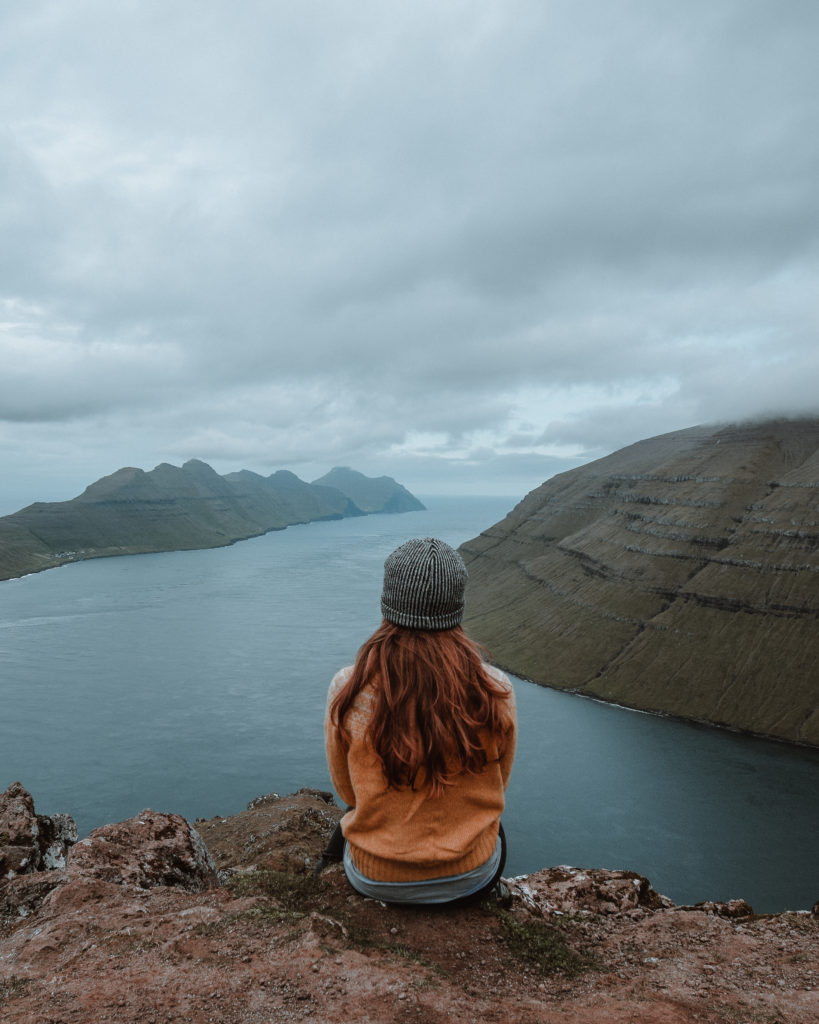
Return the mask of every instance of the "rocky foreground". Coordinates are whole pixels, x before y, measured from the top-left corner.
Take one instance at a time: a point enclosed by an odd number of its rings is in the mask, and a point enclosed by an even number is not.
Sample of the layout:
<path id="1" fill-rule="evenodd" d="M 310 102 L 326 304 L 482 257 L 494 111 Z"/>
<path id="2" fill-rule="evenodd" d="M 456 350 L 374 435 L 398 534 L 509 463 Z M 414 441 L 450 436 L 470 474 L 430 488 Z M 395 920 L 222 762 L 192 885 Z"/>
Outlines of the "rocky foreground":
<path id="1" fill-rule="evenodd" d="M 329 795 L 305 789 L 294 795 L 260 797 L 237 816 L 198 821 L 193 829 L 182 817 L 146 810 L 128 821 L 102 827 L 78 842 L 70 817 L 37 815 L 28 792 L 17 782 L 0 795 L 0 1019 L 9 1024 L 216 1022 L 235 1024 L 308 1020 L 323 1022 L 423 1022 L 462 1021 L 668 1024 L 691 1021 L 814 1024 L 819 1020 L 819 910 L 758 917 L 744 901 L 679 908 L 654 891 L 646 879 L 631 872 L 551 868 L 510 881 L 510 906 L 490 903 L 452 910 L 401 909 L 361 898 L 351 890 L 337 865 L 315 878 L 309 873 L 340 813 Z"/>

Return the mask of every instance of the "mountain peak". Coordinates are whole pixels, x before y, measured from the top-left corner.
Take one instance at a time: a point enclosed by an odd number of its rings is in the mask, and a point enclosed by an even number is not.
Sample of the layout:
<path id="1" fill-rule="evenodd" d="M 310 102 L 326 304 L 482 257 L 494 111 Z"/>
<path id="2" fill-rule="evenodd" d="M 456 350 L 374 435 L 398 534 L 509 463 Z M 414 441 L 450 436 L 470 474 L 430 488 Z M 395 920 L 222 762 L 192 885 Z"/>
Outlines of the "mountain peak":
<path id="1" fill-rule="evenodd" d="M 314 481 L 314 485 L 334 487 L 346 495 L 357 506 L 366 513 L 379 512 L 394 513 L 425 510 L 423 504 L 401 485 L 389 476 L 371 478 L 348 467 L 334 467 L 331 471 Z"/>

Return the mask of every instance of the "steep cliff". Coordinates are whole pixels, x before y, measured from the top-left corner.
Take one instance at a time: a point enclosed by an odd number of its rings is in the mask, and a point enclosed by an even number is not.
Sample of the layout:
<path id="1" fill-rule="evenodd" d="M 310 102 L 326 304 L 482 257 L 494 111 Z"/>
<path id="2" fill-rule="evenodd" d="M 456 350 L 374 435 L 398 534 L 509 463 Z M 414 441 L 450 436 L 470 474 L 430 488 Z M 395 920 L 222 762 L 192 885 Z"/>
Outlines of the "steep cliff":
<path id="1" fill-rule="evenodd" d="M 363 511 L 346 492 L 332 486 L 305 483 L 292 473 L 283 470 L 266 477 L 245 470 L 222 477 L 203 461 L 190 460 L 180 468 L 164 463 L 149 472 L 128 466 L 91 484 L 80 496 L 66 502 L 36 503 L 0 520 L 0 580 L 85 558 L 162 551 L 216 547 L 299 523 L 361 515 L 377 511 L 400 511 L 392 506 L 396 493 L 410 494 L 394 482 L 380 506 L 376 501 Z M 384 478 L 371 481 L 380 493 Z"/>
<path id="2" fill-rule="evenodd" d="M 487 645 L 498 662 L 537 682 L 631 706 L 819 746 L 819 419 L 692 428 L 646 440 L 550 480 L 532 492 L 502 521 L 461 547 L 470 572 L 466 623 L 472 635 Z"/>

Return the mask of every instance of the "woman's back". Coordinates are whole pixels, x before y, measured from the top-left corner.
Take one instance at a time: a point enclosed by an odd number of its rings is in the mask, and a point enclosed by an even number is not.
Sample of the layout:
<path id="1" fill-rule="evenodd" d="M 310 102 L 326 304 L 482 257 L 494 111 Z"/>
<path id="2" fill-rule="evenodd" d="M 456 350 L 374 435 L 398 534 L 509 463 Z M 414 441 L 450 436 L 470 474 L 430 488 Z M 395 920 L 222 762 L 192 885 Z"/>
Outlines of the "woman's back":
<path id="1" fill-rule="evenodd" d="M 342 821 L 349 878 L 356 887 L 397 883 L 399 889 L 442 879 L 465 879 L 460 885 L 485 882 L 500 860 L 500 818 L 515 749 L 516 724 L 513 688 L 504 673 L 487 665 L 460 627 L 466 571 L 459 556 L 447 544 L 430 539 L 409 541 L 387 559 L 382 607 L 385 622 L 361 648 L 355 665 L 339 671 L 330 686 L 325 723 L 328 764 L 335 789 L 350 808 Z"/>
<path id="2" fill-rule="evenodd" d="M 381 761 L 368 734 L 376 698 L 373 687 L 365 687 L 356 697 L 345 719 L 350 745 L 338 743 L 338 735 L 328 714 L 328 762 L 335 789 L 353 809 L 344 818 L 344 832 L 357 867 L 365 874 L 376 880 L 409 881 L 467 872 L 489 858 L 495 846 L 504 798 L 514 755 L 515 731 L 515 710 L 512 686 L 501 670 L 486 668 L 499 693 L 504 694 L 499 732 L 494 734 L 483 728 L 480 738 L 485 762 L 481 770 L 453 772 L 447 784 L 433 796 L 431 783 L 423 764 L 416 774 L 414 785 L 389 786 Z M 339 671 L 331 685 L 328 708 L 350 679 L 352 667 Z"/>

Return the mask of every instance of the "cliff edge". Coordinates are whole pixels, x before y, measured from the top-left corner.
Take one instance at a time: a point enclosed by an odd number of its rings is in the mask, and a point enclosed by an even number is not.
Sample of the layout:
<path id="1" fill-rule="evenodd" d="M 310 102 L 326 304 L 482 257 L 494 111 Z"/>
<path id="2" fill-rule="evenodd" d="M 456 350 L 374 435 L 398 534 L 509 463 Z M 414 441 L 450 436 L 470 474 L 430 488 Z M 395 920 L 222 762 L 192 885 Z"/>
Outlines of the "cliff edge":
<path id="1" fill-rule="evenodd" d="M 310 790 L 258 798 L 241 814 L 189 823 L 177 815 L 146 810 L 125 822 L 104 826 L 78 842 L 65 816 L 36 815 L 30 794 L 17 782 L 0 796 L 0 1017 L 8 1024 L 73 1024 L 182 1022 L 236 1024 L 293 1021 L 437 1024 L 457 1019 L 522 1024 L 559 1020 L 568 1024 L 680 1024 L 687 1022 L 787 1021 L 791 1024 L 814 1024 L 819 1016 L 819 911 L 757 917 L 743 900 L 681 908 L 654 891 L 647 879 L 632 872 L 551 868 L 510 881 L 511 905 L 486 904 L 448 909 L 398 908 L 362 898 L 352 891 L 338 865 L 316 878 L 309 873 L 341 812 L 328 794 Z M 42 833 L 47 833 L 50 862 L 44 860 Z"/>

